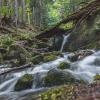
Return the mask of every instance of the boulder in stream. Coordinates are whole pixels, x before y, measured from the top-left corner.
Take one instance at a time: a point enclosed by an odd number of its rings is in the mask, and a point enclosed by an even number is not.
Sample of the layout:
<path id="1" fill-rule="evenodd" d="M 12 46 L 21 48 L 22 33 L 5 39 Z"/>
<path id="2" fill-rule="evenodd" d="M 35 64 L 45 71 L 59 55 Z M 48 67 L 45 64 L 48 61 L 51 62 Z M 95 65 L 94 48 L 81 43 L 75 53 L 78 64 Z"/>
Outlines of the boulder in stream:
<path id="1" fill-rule="evenodd" d="M 47 75 L 44 79 L 44 85 L 47 86 L 53 86 L 65 84 L 69 83 L 73 83 L 77 81 L 71 73 L 69 72 L 56 69 L 54 69 L 50 70 L 47 74 Z"/>
<path id="2" fill-rule="evenodd" d="M 17 82 L 15 86 L 15 90 L 14 88 L 15 91 L 20 91 L 28 89 L 31 89 L 33 84 L 33 76 L 29 74 L 26 74 L 20 78 Z"/>

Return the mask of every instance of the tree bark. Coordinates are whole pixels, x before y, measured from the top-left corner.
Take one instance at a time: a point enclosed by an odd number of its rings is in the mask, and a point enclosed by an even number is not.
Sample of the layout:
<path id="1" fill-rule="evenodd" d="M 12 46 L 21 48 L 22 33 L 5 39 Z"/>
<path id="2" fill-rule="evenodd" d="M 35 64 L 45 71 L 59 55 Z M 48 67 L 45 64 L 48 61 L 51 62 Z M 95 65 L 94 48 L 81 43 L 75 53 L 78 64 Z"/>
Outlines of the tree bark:
<path id="1" fill-rule="evenodd" d="M 25 68 L 29 68 L 33 66 L 31 64 L 28 64 L 18 67 L 13 68 L 0 73 L 0 75 L 4 75 L 10 73 L 10 72 L 14 72 L 25 69 Z"/>

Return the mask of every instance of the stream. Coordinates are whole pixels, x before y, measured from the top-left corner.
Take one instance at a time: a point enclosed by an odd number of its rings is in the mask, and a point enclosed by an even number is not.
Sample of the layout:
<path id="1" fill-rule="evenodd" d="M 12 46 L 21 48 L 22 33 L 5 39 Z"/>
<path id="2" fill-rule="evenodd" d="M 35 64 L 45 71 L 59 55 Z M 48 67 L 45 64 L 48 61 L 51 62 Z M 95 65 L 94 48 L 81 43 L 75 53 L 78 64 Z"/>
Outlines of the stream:
<path id="1" fill-rule="evenodd" d="M 69 69 L 64 69 L 67 71 L 71 73 L 75 76 L 75 78 L 84 80 L 90 83 L 93 82 L 93 78 L 96 74 L 100 74 L 100 67 L 99 65 L 95 65 L 94 63 L 96 59 L 99 59 L 100 61 L 100 51 L 98 51 L 91 55 L 86 57 L 83 59 L 79 61 L 73 62 L 71 62 L 68 58 L 68 56 L 73 55 L 73 53 L 63 53 L 64 57 L 57 57 L 59 58 L 55 60 L 50 62 L 44 63 L 40 65 L 37 65 L 33 68 L 28 68 L 24 70 L 22 70 L 18 72 L 10 73 L 4 76 L 0 76 L 0 80 L 3 80 L 1 81 L 0 82 L 0 100 L 23 100 L 25 99 L 21 99 L 25 96 L 29 94 L 36 93 L 41 92 L 39 91 L 44 91 L 48 89 L 48 87 L 42 87 L 41 84 L 41 78 L 42 78 L 48 74 L 46 73 L 52 69 L 57 68 L 58 65 L 62 62 L 67 62 L 71 63 L 71 68 Z M 26 90 L 18 92 L 15 92 L 14 89 L 15 85 L 20 77 L 21 77 L 25 74 L 27 74 L 25 73 L 33 75 L 35 78 L 35 82 L 34 80 L 33 85 L 31 89 Z M 61 51 L 63 51 L 63 47 L 65 43 L 66 42 L 67 42 L 66 40 L 69 36 L 66 36 L 66 38 L 65 40 L 64 38 L 64 43 L 62 44 L 63 46 L 61 47 Z"/>

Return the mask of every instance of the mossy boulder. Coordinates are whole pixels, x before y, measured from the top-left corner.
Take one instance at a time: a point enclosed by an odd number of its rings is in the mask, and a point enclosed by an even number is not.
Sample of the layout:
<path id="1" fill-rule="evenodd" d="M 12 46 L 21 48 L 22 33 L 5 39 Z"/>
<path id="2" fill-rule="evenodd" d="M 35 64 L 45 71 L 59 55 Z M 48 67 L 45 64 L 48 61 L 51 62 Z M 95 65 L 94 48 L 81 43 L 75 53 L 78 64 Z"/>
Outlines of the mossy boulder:
<path id="1" fill-rule="evenodd" d="M 43 56 L 41 55 L 37 55 L 34 57 L 32 57 L 32 63 L 35 64 L 40 64 L 38 63 L 43 62 Z"/>
<path id="2" fill-rule="evenodd" d="M 49 55 L 44 56 L 44 62 L 47 62 L 52 61 L 57 59 L 57 56 L 52 54 L 47 54 Z"/>
<path id="3" fill-rule="evenodd" d="M 61 70 L 54 69 L 50 70 L 47 74 L 47 75 L 44 79 L 44 85 L 47 86 L 53 86 L 65 84 L 69 83 L 73 83 L 77 81 L 76 80 L 72 74 L 68 72 L 63 71 Z"/>
<path id="4" fill-rule="evenodd" d="M 60 65 L 56 68 L 61 69 L 63 70 L 64 69 L 69 69 L 70 68 L 70 64 L 67 62 L 64 62 L 60 63 Z"/>
<path id="5" fill-rule="evenodd" d="M 13 90 L 17 91 L 20 91 L 28 89 L 31 89 L 33 84 L 33 76 L 29 74 L 26 74 L 20 78 L 15 85 L 15 89 Z"/>

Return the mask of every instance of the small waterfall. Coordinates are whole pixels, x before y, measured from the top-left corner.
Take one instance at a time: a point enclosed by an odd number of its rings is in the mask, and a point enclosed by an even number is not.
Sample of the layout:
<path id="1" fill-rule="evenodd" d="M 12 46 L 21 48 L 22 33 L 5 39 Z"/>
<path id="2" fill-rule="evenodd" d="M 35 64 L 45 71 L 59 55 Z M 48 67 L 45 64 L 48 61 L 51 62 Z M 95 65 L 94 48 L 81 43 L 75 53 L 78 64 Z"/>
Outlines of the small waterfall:
<path id="1" fill-rule="evenodd" d="M 63 35 L 63 39 L 64 38 L 62 43 L 60 51 L 62 52 L 64 48 L 65 43 L 67 42 L 70 35 L 70 34 L 66 35 Z"/>

